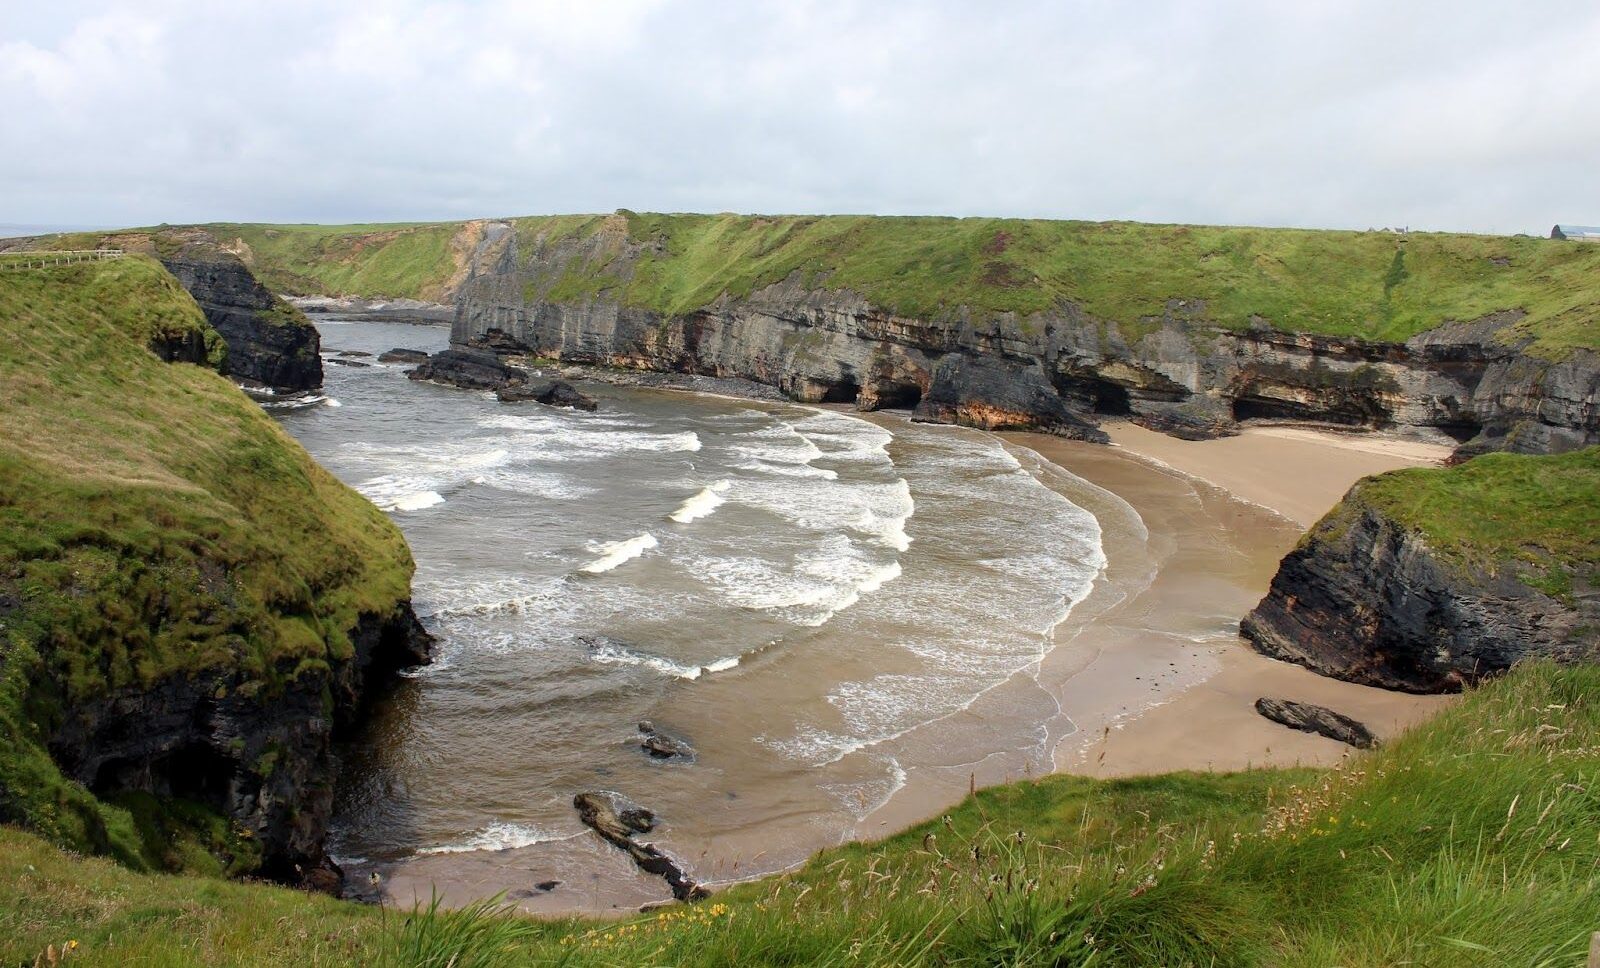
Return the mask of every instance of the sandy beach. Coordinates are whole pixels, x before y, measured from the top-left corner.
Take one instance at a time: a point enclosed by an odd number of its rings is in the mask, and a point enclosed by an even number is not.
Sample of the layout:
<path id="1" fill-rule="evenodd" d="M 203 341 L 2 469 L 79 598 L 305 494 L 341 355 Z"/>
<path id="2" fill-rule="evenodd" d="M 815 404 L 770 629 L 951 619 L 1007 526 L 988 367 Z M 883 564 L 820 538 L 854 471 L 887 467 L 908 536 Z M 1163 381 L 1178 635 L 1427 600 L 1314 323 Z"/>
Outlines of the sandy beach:
<path id="1" fill-rule="evenodd" d="M 1382 739 L 1424 719 L 1450 701 L 1452 697 L 1408 695 L 1339 681 L 1258 654 L 1241 638 L 1208 646 L 1216 665 L 1215 673 L 1135 715 L 1081 725 L 1091 733 L 1089 740 L 1057 760 L 1059 770 L 1098 776 L 1120 776 L 1179 770 L 1232 770 L 1265 766 L 1331 765 L 1351 751 L 1336 741 L 1284 728 L 1257 715 L 1253 702 L 1263 695 L 1325 705 L 1366 723 Z M 1408 440 L 1280 426 L 1250 427 L 1237 437 L 1208 441 L 1184 441 L 1123 422 L 1106 425 L 1115 449 L 1202 490 L 1212 490 L 1234 503 L 1247 502 L 1306 528 L 1316 522 L 1361 477 L 1403 467 L 1437 465 L 1449 455 L 1449 447 Z M 1081 462 L 1080 445 L 1029 438 L 1031 446 L 1067 467 Z M 1255 534 L 1274 566 L 1252 583 L 1264 594 L 1277 558 L 1286 550 L 1283 535 Z"/>

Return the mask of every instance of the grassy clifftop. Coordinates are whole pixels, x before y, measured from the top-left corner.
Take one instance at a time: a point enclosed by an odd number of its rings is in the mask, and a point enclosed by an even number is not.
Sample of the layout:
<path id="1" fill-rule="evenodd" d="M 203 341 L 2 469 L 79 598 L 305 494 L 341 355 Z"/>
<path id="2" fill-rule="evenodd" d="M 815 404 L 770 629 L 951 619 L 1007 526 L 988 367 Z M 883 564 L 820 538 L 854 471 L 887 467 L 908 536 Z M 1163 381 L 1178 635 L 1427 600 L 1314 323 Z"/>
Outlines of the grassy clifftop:
<path id="1" fill-rule="evenodd" d="M 1600 575 L 1600 446 L 1551 457 L 1490 453 L 1450 469 L 1416 468 L 1387 473 L 1364 481 L 1360 490 L 1361 499 L 1376 506 L 1400 523 L 1427 536 L 1431 548 L 1449 557 L 1492 568 L 1501 563 L 1530 564 L 1546 574 L 1555 572 L 1569 593 L 1574 573 L 1584 574 L 1591 583 Z"/>
<path id="2" fill-rule="evenodd" d="M 569 268 L 550 290 L 555 298 L 578 298 L 602 292 L 630 304 L 675 315 L 703 307 L 725 292 L 738 297 L 799 272 L 809 283 L 856 290 L 886 309 L 922 318 L 963 307 L 978 315 L 1042 312 L 1068 301 L 1133 333 L 1147 328 L 1171 300 L 1204 301 L 1201 316 L 1229 328 L 1246 328 L 1258 319 L 1286 331 L 1398 341 L 1443 324 L 1519 308 L 1528 314 L 1519 331 L 1536 338 L 1538 352 L 1557 357 L 1576 347 L 1600 348 L 1600 247 L 1539 239 L 1432 233 L 1353 232 L 980 218 L 822 216 L 653 215 L 623 212 L 612 216 L 567 216 L 512 219 L 526 257 L 542 241 L 597 237 L 597 257 Z M 219 238 L 245 240 L 264 279 L 285 291 L 435 299 L 445 297 L 460 266 L 462 222 L 418 225 L 352 226 L 212 225 Z M 648 246 L 637 261 L 617 257 L 623 238 Z"/>
<path id="3" fill-rule="evenodd" d="M 1459 706 L 1376 752 L 1356 755 L 1341 770 L 1192 774 L 1113 781 L 1056 776 L 980 792 L 948 815 L 885 841 L 826 851 L 792 875 L 736 887 L 707 902 L 614 922 L 500 920 L 438 914 L 407 918 L 291 892 L 182 877 L 154 877 L 64 855 L 25 835 L 0 829 L 0 960 L 27 961 L 47 945 L 76 940 L 81 964 L 247 965 L 265 963 L 539 965 L 1266 965 L 1289 968 L 1335 965 L 1568 966 L 1582 961 L 1600 895 L 1600 668 L 1530 665 L 1468 694 Z"/>
<path id="4" fill-rule="evenodd" d="M 107 852 L 140 867 L 154 856 L 127 813 L 62 776 L 42 745 L 52 729 L 87 706 L 118 691 L 223 669 L 265 703 L 290 678 L 348 655 L 358 614 L 386 615 L 408 597 L 411 560 L 403 539 L 384 515 L 324 471 L 265 414 L 226 379 L 202 366 L 162 363 L 147 346 L 191 335 L 216 350 L 218 341 L 195 302 L 153 258 L 131 256 L 122 260 L 0 275 L 0 818 L 27 823 L 78 849 Z"/>

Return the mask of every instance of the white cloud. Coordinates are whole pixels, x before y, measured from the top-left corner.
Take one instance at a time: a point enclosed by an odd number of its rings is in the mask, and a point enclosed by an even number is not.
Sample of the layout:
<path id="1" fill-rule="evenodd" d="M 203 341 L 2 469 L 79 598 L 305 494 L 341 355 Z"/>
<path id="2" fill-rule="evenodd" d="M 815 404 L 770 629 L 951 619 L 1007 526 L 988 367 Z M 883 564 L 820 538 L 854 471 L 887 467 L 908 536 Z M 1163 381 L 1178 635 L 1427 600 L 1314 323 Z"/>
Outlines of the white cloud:
<path id="1" fill-rule="evenodd" d="M 1600 221 L 1600 11 L 1588 5 L 1418 2 L 1014 2 L 995 4 L 829 0 L 748 4 L 646 0 L 319 3 L 312 0 L 150 0 L 135 7 L 110 1 L 0 7 L 0 221 L 121 224 L 200 220 L 377 220 L 615 209 L 916 212 L 1361 227 L 1387 225 L 1491 231 L 1542 231 L 1554 220 Z"/>

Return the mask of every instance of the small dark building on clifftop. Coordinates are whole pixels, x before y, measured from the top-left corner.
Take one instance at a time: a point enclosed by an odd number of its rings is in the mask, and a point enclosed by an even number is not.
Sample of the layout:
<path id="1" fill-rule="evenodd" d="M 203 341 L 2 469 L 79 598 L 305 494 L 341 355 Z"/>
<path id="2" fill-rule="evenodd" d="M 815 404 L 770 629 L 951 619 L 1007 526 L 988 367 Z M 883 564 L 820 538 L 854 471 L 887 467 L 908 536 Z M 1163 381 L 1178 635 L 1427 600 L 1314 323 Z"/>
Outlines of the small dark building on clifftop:
<path id="1" fill-rule="evenodd" d="M 1600 241 L 1600 226 L 1583 226 L 1567 224 L 1558 224 L 1553 227 L 1550 235 L 1550 239 L 1582 241 Z"/>

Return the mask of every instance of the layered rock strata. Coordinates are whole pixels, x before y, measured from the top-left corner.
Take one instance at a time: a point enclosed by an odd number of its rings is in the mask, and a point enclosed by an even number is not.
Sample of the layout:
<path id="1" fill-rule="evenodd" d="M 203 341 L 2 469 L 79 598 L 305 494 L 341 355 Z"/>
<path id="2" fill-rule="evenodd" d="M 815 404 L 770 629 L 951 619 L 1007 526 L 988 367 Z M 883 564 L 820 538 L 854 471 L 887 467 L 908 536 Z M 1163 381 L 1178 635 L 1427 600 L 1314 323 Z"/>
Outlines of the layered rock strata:
<path id="1" fill-rule="evenodd" d="M 1565 594 L 1534 586 L 1526 574 L 1506 565 L 1477 564 L 1439 553 L 1421 531 L 1406 526 L 1363 500 L 1359 483 L 1339 506 L 1310 531 L 1283 560 L 1266 597 L 1241 623 L 1241 632 L 1264 654 L 1302 664 L 1324 675 L 1385 688 L 1417 692 L 1452 692 L 1530 657 L 1568 662 L 1600 660 L 1600 597 L 1579 587 Z"/>
<path id="2" fill-rule="evenodd" d="M 920 419 L 988 427 L 1029 428 L 1094 440 L 1099 418 L 1121 415 L 1163 432 L 1196 439 L 1233 433 L 1241 421 L 1271 419 L 1317 422 L 1351 428 L 1388 429 L 1467 444 L 1469 454 L 1489 450 L 1557 452 L 1600 442 L 1600 354 L 1579 348 L 1559 359 L 1528 354 L 1517 310 L 1442 325 L 1402 344 L 1288 333 L 1264 319 L 1247 331 L 1216 326 L 1203 300 L 1170 297 L 1160 315 L 1141 319 L 1136 332 L 1065 301 L 1049 312 L 979 316 L 955 306 L 923 319 L 898 315 L 849 290 L 808 283 L 798 274 L 737 299 L 725 294 L 704 306 L 668 313 L 621 302 L 607 288 L 575 289 L 572 279 L 604 276 L 619 285 L 663 253 L 655 240 L 632 238 L 623 219 L 615 229 L 577 237 L 523 237 L 508 223 L 484 223 L 456 296 L 452 343 L 505 354 L 532 353 L 568 362 L 749 380 L 773 386 L 799 401 L 852 403 L 860 409 L 911 408 Z"/>

